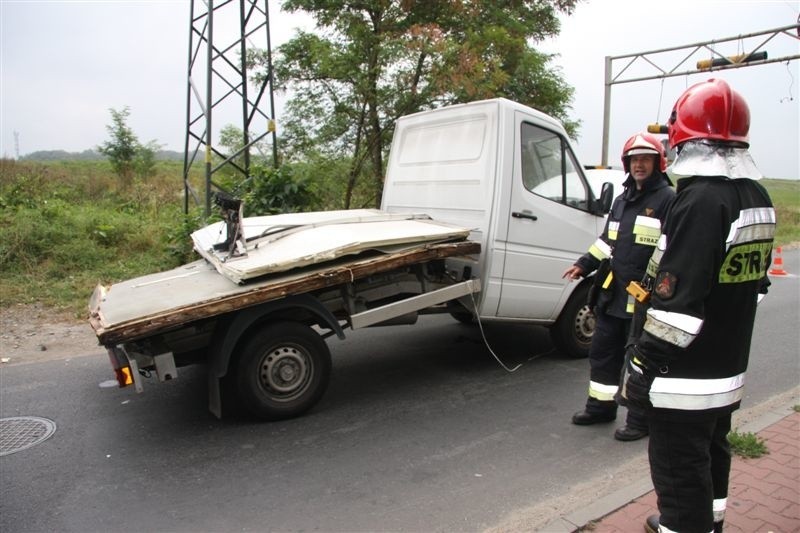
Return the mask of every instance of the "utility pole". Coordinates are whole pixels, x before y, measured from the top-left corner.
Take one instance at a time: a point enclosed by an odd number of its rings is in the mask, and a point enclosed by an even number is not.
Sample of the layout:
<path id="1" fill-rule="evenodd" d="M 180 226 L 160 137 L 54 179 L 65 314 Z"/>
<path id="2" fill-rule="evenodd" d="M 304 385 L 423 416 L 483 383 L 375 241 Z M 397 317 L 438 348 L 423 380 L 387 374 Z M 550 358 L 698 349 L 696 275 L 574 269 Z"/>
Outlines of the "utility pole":
<path id="1" fill-rule="evenodd" d="M 271 134 L 273 165 L 278 165 L 273 88 L 273 73 L 268 0 L 218 0 L 191 0 L 187 74 L 186 129 L 183 176 L 184 184 L 184 212 L 188 213 L 190 195 L 197 206 L 201 200 L 190 184 L 190 172 L 202 153 L 203 172 L 205 179 L 205 215 L 210 216 L 213 190 L 225 191 L 213 177 L 223 167 L 234 168 L 245 181 L 250 179 L 251 149 Z M 218 118 L 224 118 L 226 124 L 232 124 L 242 131 L 242 148 L 233 154 L 226 154 L 215 139 L 213 128 Z M 267 72 L 261 79 L 250 75 L 248 62 L 254 50 L 266 50 Z"/>
<path id="2" fill-rule="evenodd" d="M 701 73 L 761 65 L 779 62 L 786 62 L 800 58 L 800 54 L 796 54 L 777 58 L 769 58 L 764 45 L 776 38 L 788 38 L 800 42 L 800 23 L 749 34 L 663 49 L 618 56 L 605 56 L 605 85 L 601 164 L 606 167 L 608 160 L 608 153 L 611 99 L 611 87 L 616 84 L 628 83 Z M 733 42 L 741 47 L 748 40 L 756 39 L 749 51 L 733 55 L 723 55 L 713 46 Z M 657 55 L 665 53 L 682 53 L 683 58 L 676 63 L 670 62 L 672 68 L 664 68 L 658 65 L 659 61 L 664 62 L 664 57 Z M 652 69 L 653 74 L 638 75 L 634 77 L 625 73 L 634 66 Z M 695 66 L 686 70 L 679 70 L 694 57 L 699 57 L 705 53 L 707 57 L 696 61 Z M 614 61 L 624 62 L 623 67 L 615 74 Z"/>

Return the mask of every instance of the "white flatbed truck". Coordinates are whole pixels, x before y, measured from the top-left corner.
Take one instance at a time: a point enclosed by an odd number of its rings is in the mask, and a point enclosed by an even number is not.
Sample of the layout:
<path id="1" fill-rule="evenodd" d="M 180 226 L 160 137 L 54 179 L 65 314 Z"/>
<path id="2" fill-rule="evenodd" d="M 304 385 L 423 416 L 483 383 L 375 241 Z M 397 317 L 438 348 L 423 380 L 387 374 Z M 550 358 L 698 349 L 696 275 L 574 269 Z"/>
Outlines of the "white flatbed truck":
<path id="1" fill-rule="evenodd" d="M 444 312 L 463 322 L 501 320 L 549 326 L 555 346 L 572 357 L 587 355 L 595 320 L 585 303 L 590 280 L 570 284 L 560 276 L 601 232 L 614 190 L 605 185 L 598 199 L 592 191 L 561 124 L 543 113 L 504 99 L 494 99 L 413 114 L 398 120 L 391 148 L 381 209 L 255 217 L 261 230 L 252 238 L 242 234 L 238 253 L 256 266 L 251 271 L 237 270 L 237 257 L 214 259 L 211 255 L 172 270 L 96 288 L 89 305 L 91 323 L 101 344 L 106 347 L 119 384 L 143 391 L 143 376 L 155 374 L 160 381 L 174 380 L 181 365 L 208 364 L 209 409 L 219 417 L 228 394 L 235 394 L 239 403 L 257 418 L 271 420 L 299 416 L 320 400 L 330 378 L 331 354 L 325 339 L 333 335 L 344 338 L 346 329 L 414 322 L 418 314 Z M 397 227 L 402 220 L 445 227 L 441 235 L 395 239 Z M 375 239 L 356 247 L 341 232 L 357 235 L 370 233 Z M 284 261 L 273 271 L 263 265 L 275 265 L 279 255 Z M 245 234 L 253 221 L 242 219 Z M 321 252 L 319 243 L 334 242 Z M 235 243 L 228 234 L 225 245 Z"/>

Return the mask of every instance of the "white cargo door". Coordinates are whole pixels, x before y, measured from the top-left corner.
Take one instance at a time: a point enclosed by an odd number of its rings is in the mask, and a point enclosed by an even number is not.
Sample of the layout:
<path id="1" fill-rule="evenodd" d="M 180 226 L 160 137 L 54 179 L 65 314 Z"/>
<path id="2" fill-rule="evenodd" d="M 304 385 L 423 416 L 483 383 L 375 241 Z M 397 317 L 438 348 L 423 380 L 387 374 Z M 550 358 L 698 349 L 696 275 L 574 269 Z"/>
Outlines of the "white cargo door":
<path id="1" fill-rule="evenodd" d="M 513 179 L 506 223 L 507 227 L 502 282 L 497 316 L 502 317 L 546 320 L 555 319 L 567 295 L 577 285 L 561 279 L 562 272 L 587 250 L 598 234 L 598 216 L 589 213 L 590 195 L 588 187 L 578 170 L 579 165 L 567 142 L 561 134 L 526 121 L 523 114 L 517 113 Z"/>

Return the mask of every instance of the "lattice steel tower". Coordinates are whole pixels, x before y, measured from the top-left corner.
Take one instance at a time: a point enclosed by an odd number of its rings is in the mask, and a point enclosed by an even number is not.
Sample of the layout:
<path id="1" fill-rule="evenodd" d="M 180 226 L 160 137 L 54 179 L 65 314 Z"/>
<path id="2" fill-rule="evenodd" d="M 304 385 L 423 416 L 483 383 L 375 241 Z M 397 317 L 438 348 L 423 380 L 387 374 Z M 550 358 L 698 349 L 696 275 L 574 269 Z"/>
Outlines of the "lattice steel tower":
<path id="1" fill-rule="evenodd" d="M 229 164 L 249 180 L 250 174 L 251 148 L 271 134 L 273 164 L 277 167 L 277 149 L 274 116 L 272 57 L 269 21 L 268 0 L 191 0 L 188 69 L 185 152 L 183 173 L 185 198 L 183 211 L 188 212 L 190 194 L 199 205 L 200 199 L 189 183 L 189 171 L 201 155 L 205 176 L 205 204 L 206 216 L 210 215 L 212 190 L 221 188 L 214 180 L 215 173 Z M 232 154 L 226 154 L 219 145 L 213 127 L 232 124 L 243 132 L 242 149 Z M 266 51 L 267 74 L 257 80 L 249 74 L 245 58 L 256 49 Z M 216 124 L 213 119 L 221 119 L 222 124 Z"/>

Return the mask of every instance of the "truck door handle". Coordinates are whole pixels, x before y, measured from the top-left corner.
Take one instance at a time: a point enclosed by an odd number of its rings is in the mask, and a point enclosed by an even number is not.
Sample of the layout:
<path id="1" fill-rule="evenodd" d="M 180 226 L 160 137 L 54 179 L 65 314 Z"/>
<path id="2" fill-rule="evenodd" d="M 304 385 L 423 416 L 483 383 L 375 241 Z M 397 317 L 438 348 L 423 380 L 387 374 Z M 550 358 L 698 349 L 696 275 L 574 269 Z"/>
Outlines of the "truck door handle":
<path id="1" fill-rule="evenodd" d="M 533 220 L 535 221 L 538 220 L 538 217 L 532 214 L 517 212 L 512 212 L 512 217 L 517 218 L 521 218 Z"/>

